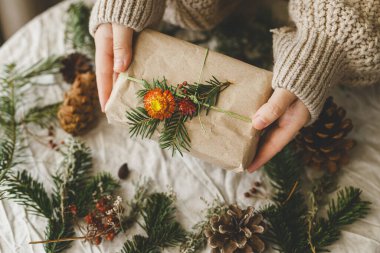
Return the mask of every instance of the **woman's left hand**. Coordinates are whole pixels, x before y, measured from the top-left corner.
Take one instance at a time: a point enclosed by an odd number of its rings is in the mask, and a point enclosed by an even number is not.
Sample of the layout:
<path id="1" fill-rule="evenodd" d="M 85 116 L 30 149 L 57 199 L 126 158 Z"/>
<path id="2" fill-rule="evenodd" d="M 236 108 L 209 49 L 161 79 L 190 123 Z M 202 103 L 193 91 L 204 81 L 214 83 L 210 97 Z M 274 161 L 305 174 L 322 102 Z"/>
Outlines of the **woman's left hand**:
<path id="1" fill-rule="evenodd" d="M 253 127 L 260 131 L 269 127 L 269 128 L 260 142 L 259 148 L 253 162 L 248 169 L 249 172 L 254 172 L 267 162 L 286 146 L 297 134 L 302 127 L 310 120 L 310 114 L 306 106 L 292 93 L 285 89 L 280 88 L 276 88 L 274 92 L 266 104 L 263 105 L 256 113 L 253 118 Z"/>

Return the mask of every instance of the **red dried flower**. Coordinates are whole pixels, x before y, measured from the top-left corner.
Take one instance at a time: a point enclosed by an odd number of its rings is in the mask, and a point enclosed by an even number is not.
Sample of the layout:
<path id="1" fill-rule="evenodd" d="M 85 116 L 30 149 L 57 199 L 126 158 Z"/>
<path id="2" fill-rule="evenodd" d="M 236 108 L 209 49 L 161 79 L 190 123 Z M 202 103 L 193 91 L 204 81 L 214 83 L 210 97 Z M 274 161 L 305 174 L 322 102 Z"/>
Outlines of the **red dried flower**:
<path id="1" fill-rule="evenodd" d="M 185 116 L 193 116 L 196 111 L 196 106 L 191 100 L 187 99 L 181 99 L 178 103 L 178 109 L 181 114 Z"/>

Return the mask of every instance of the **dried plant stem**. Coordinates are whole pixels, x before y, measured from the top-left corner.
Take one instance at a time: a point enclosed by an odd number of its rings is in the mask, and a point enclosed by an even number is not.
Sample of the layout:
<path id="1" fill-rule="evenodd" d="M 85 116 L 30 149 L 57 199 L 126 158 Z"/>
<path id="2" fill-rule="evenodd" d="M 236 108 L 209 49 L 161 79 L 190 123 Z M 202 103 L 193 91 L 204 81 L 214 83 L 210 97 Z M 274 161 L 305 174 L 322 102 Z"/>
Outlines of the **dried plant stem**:
<path id="1" fill-rule="evenodd" d="M 90 239 L 87 237 L 84 236 L 80 237 L 72 237 L 56 239 L 51 240 L 35 241 L 29 242 L 29 244 L 41 244 L 54 243 L 59 242 L 72 241 L 86 239 Z"/>

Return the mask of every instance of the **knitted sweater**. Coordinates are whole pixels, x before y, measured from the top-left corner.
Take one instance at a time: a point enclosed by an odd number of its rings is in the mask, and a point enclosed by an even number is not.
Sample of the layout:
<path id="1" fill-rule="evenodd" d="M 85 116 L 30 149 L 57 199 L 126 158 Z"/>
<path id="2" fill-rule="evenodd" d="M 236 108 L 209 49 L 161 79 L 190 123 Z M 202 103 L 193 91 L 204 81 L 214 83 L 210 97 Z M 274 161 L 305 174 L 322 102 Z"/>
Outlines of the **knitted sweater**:
<path id="1" fill-rule="evenodd" d="M 349 85 L 368 85 L 380 82 L 380 0 L 290 0 L 289 6 L 290 16 L 295 25 L 294 27 L 285 27 L 274 30 L 274 75 L 272 84 L 273 88 L 284 88 L 295 94 L 308 108 L 312 117 L 312 122 L 319 115 L 330 88 L 339 82 Z M 93 10 L 90 22 L 90 29 L 93 34 L 100 23 L 116 23 L 128 26 L 138 31 L 158 21 L 164 16 L 165 20 L 185 28 L 196 30 L 210 29 L 223 19 L 233 8 L 231 1 L 234 5 L 239 1 L 219 0 L 97 0 Z"/>

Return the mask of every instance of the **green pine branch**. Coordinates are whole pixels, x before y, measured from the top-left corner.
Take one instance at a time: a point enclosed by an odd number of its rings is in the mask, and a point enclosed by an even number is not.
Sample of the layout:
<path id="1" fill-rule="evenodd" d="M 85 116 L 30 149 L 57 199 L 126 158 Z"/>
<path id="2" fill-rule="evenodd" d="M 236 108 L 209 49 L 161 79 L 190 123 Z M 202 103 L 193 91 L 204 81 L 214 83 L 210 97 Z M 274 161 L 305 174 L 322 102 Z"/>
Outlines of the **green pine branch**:
<path id="1" fill-rule="evenodd" d="M 361 199 L 361 195 L 362 191 L 360 189 L 352 187 L 346 187 L 338 192 L 337 198 L 331 200 L 328 207 L 327 214 L 327 218 L 320 218 L 313 230 L 312 241 L 318 252 L 327 251 L 327 247 L 331 245 L 339 239 L 341 233 L 340 231 L 343 226 L 349 225 L 368 214 L 370 202 Z"/>
<path id="2" fill-rule="evenodd" d="M 46 240 L 55 240 L 61 238 L 69 238 L 75 235 L 74 227 L 72 221 L 68 218 L 71 218 L 65 213 L 65 222 L 59 217 L 53 217 L 48 220 L 48 224 L 45 231 L 45 236 Z M 44 245 L 45 251 L 47 253 L 59 253 L 64 251 L 70 248 L 72 241 L 62 241 L 60 242 L 51 242 Z"/>
<path id="3" fill-rule="evenodd" d="M 176 220 L 175 217 L 176 209 L 174 206 L 174 200 L 172 196 L 164 193 L 153 193 L 145 201 L 144 207 L 141 211 L 141 215 L 144 221 L 141 225 L 148 237 L 139 236 L 135 236 L 124 244 L 122 251 L 122 253 L 150 253 L 161 252 L 161 250 L 165 248 L 177 246 L 186 240 L 186 232 Z"/>
<path id="4" fill-rule="evenodd" d="M 151 138 L 158 126 L 160 122 L 160 120 L 152 118 L 147 114 L 146 110 L 142 107 L 137 108 L 127 112 L 127 118 L 129 121 L 130 130 L 129 130 L 131 137 L 140 135 L 143 138 Z"/>
<path id="5" fill-rule="evenodd" d="M 35 124 L 41 127 L 42 128 L 46 128 L 50 126 L 56 119 L 57 118 L 57 114 L 59 107 L 63 103 L 59 102 L 57 103 L 56 103 L 44 106 L 37 106 L 33 108 L 28 111 L 23 119 L 23 123 L 26 124 Z"/>
<path id="6" fill-rule="evenodd" d="M 24 205 L 28 210 L 36 215 L 45 217 L 46 218 L 50 218 L 53 214 L 53 207 L 50 199 L 42 183 L 39 182 L 32 178 L 27 171 L 22 171 L 8 177 L 6 182 L 7 188 L 7 198 L 11 199 L 20 204 Z"/>
<path id="7" fill-rule="evenodd" d="M 265 171 L 268 175 L 275 190 L 273 199 L 275 203 L 265 208 L 262 212 L 264 216 L 269 222 L 269 227 L 264 235 L 265 239 L 273 243 L 275 249 L 281 252 L 288 253 L 292 253 L 305 252 L 308 246 L 307 235 L 306 219 L 308 211 L 305 200 L 301 192 L 301 186 L 300 181 L 301 177 L 302 167 L 299 162 L 299 157 L 293 150 L 293 146 L 288 146 L 271 160 L 265 167 Z"/>
<path id="8" fill-rule="evenodd" d="M 187 129 L 185 125 L 187 118 L 186 116 L 182 116 L 179 112 L 175 112 L 172 117 L 165 120 L 164 127 L 160 135 L 159 142 L 161 149 L 170 149 L 173 156 L 175 152 L 179 152 L 182 155 L 183 150 L 189 151 L 191 146 L 190 143 L 191 141 Z"/>
<path id="9" fill-rule="evenodd" d="M 81 1 L 76 3 L 71 4 L 67 12 L 67 18 L 65 30 L 65 42 L 71 46 L 74 50 L 78 51 L 82 51 L 90 56 L 94 57 L 95 49 L 95 45 L 94 40 L 89 32 L 89 28 L 88 26 L 91 13 L 91 8 L 86 5 Z"/>

